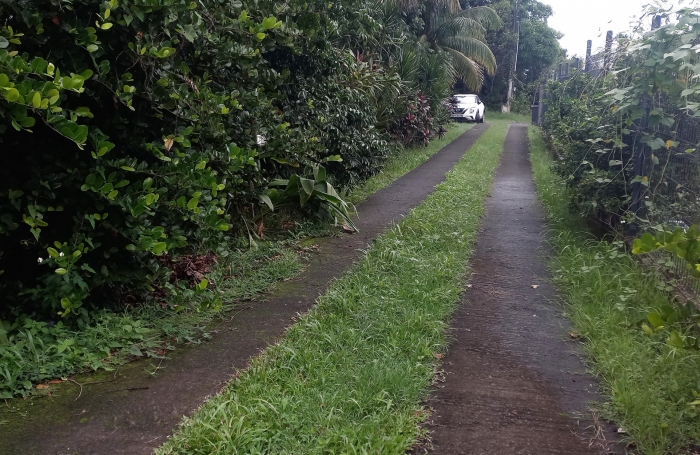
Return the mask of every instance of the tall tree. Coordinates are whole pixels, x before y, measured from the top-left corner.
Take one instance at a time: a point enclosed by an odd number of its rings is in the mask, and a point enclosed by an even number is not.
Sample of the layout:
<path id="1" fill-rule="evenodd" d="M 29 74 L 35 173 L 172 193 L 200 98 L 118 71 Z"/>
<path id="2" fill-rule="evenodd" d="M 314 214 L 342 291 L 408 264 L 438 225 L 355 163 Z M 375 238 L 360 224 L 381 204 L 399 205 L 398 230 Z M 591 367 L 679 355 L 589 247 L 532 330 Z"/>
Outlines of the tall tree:
<path id="1" fill-rule="evenodd" d="M 462 8 L 458 0 L 426 0 L 421 2 L 414 0 L 395 0 L 403 6 L 410 16 L 420 16 L 418 24 L 420 40 L 434 50 L 450 54 L 451 62 L 448 69 L 452 76 L 474 91 L 479 91 L 483 85 L 484 73 L 493 75 L 497 67 L 495 56 L 487 44 L 486 36 L 489 30 L 496 30 L 502 26 L 501 18 L 493 9 L 483 6 L 472 8 Z"/>
<path id="2" fill-rule="evenodd" d="M 562 51 L 558 42 L 561 34 L 547 25 L 547 20 L 553 13 L 551 7 L 537 0 L 520 0 L 521 13 L 520 36 L 518 55 L 518 67 L 514 78 L 519 91 L 527 90 L 529 85 L 537 81 L 559 58 Z M 489 32 L 487 36 L 498 65 L 497 72 L 493 75 L 487 75 L 482 93 L 487 104 L 495 107 L 503 104 L 507 101 L 508 79 L 512 70 L 512 64 L 515 53 L 516 37 L 511 27 L 504 27 L 499 30 Z M 488 6 L 498 13 L 504 23 L 508 24 L 512 23 L 515 15 L 515 0 L 461 0 L 464 8 Z"/>

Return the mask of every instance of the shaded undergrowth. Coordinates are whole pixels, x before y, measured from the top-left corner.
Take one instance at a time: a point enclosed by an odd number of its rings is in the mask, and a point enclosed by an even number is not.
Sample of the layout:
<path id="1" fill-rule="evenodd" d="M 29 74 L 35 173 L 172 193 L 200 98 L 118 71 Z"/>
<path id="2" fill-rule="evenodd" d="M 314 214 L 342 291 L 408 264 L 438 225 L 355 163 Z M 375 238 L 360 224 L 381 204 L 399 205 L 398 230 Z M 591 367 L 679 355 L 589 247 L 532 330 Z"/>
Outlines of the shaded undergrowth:
<path id="1" fill-rule="evenodd" d="M 700 390 L 700 357 L 697 352 L 673 348 L 666 343 L 666 334 L 647 335 L 640 327 L 647 314 L 665 305 L 673 305 L 672 299 L 662 278 L 642 265 L 627 252 L 622 242 L 609 243 L 595 239 L 587 232 L 581 219 L 568 211 L 565 183 L 549 169 L 552 163 L 538 129 L 530 127 L 531 159 L 540 198 L 546 207 L 551 228 L 550 239 L 554 253 L 549 261 L 554 279 L 564 301 L 567 314 L 582 337 L 593 370 L 599 377 L 603 391 L 609 398 L 605 408 L 608 418 L 618 423 L 630 447 L 648 455 L 684 454 L 688 448 L 700 442 L 700 408 L 692 404 Z"/>

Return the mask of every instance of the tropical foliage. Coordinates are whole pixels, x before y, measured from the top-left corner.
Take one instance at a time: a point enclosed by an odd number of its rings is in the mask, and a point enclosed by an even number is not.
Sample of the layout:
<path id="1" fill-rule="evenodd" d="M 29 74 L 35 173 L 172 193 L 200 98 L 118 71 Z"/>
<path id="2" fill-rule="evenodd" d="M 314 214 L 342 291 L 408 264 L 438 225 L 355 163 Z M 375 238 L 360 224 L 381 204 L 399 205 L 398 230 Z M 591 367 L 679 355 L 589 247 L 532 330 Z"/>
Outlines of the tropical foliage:
<path id="1" fill-rule="evenodd" d="M 482 94 L 485 103 L 493 109 L 498 109 L 507 102 L 509 81 L 512 71 L 515 58 L 516 42 L 518 45 L 517 68 L 513 76 L 515 91 L 515 99 L 512 109 L 520 113 L 529 113 L 534 91 L 542 78 L 559 59 L 563 57 L 564 51 L 559 47 L 558 38 L 562 35 L 547 24 L 547 19 L 553 15 L 552 7 L 537 0 L 520 0 L 520 35 L 518 40 L 513 26 L 516 15 L 515 0 L 462 0 L 463 8 L 486 6 L 496 11 L 505 25 L 501 28 L 488 30 L 486 38 L 490 48 L 493 52 L 497 66 L 495 74 L 485 74 L 485 81 Z"/>

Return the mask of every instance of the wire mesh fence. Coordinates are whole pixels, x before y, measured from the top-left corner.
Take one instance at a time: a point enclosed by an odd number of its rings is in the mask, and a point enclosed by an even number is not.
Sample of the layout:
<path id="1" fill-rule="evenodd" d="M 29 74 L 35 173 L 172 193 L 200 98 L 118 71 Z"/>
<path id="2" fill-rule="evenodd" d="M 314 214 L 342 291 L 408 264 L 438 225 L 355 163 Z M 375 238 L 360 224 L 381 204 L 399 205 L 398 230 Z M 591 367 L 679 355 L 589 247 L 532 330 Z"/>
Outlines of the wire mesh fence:
<path id="1" fill-rule="evenodd" d="M 700 225 L 700 119 L 670 100 L 669 95 L 661 93 L 649 99 L 639 99 L 640 105 L 646 105 L 646 118 L 634 125 L 632 133 L 623 138 L 626 147 L 634 151 L 636 185 L 631 184 L 631 210 L 641 222 L 635 223 L 638 228 L 627 232 L 638 237 L 651 230 L 662 228 L 668 230 L 680 229 L 687 230 L 693 225 Z M 615 70 L 618 58 L 624 53 L 624 49 L 615 49 L 612 45 L 611 31 L 606 48 L 595 54 L 590 53 L 590 40 L 588 53 L 585 60 L 574 59 L 558 65 L 550 76 L 550 80 L 565 82 L 580 73 L 586 73 L 593 78 L 603 77 Z M 664 266 L 684 288 L 694 294 L 696 301 L 700 296 L 700 280 L 691 273 L 688 262 L 674 254 L 659 252 L 650 256 L 651 260 Z M 547 108 L 546 104 L 547 94 L 542 88 L 532 107 L 532 123 L 540 125 Z M 673 120 L 648 126 L 647 119 L 656 112 L 663 112 L 665 117 Z M 646 144 L 641 143 L 644 136 L 648 139 Z M 652 138 L 654 144 L 649 143 L 648 138 Z"/>

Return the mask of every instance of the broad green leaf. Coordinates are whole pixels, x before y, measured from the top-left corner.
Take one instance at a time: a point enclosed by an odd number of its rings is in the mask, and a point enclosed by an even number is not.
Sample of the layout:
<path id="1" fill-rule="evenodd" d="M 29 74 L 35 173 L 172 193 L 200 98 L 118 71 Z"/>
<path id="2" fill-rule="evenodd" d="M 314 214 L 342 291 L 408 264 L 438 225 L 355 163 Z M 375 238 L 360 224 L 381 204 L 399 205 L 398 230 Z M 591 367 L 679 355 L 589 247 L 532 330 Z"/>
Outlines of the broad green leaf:
<path id="1" fill-rule="evenodd" d="M 648 313 L 647 316 L 648 321 L 656 328 L 658 329 L 663 327 L 664 325 L 664 321 L 659 314 L 655 313 Z"/>
<path id="2" fill-rule="evenodd" d="M 155 254 L 159 255 L 165 251 L 168 245 L 164 242 L 158 242 L 153 246 L 151 251 Z"/>
<path id="3" fill-rule="evenodd" d="M 672 331 L 667 341 L 668 344 L 674 347 L 679 348 L 683 348 L 685 345 L 683 338 L 679 333 L 680 332 L 673 330 L 675 331 Z"/>
<path id="4" fill-rule="evenodd" d="M 16 102 L 20 99 L 20 95 L 19 91 L 15 88 L 11 88 L 8 90 L 4 91 L 4 97 L 10 102 Z"/>
<path id="5" fill-rule="evenodd" d="M 304 178 L 300 178 L 301 185 L 305 193 L 310 196 L 313 192 L 314 188 L 314 181 L 309 179 Z"/>
<path id="6" fill-rule="evenodd" d="M 316 166 L 318 167 L 314 167 L 314 177 L 317 183 L 318 182 L 325 182 L 326 180 L 326 171 L 324 167 L 322 166 Z"/>
<path id="7" fill-rule="evenodd" d="M 270 198 L 267 194 L 261 194 L 258 198 L 268 206 L 270 210 L 274 211 L 274 206 Z"/>

